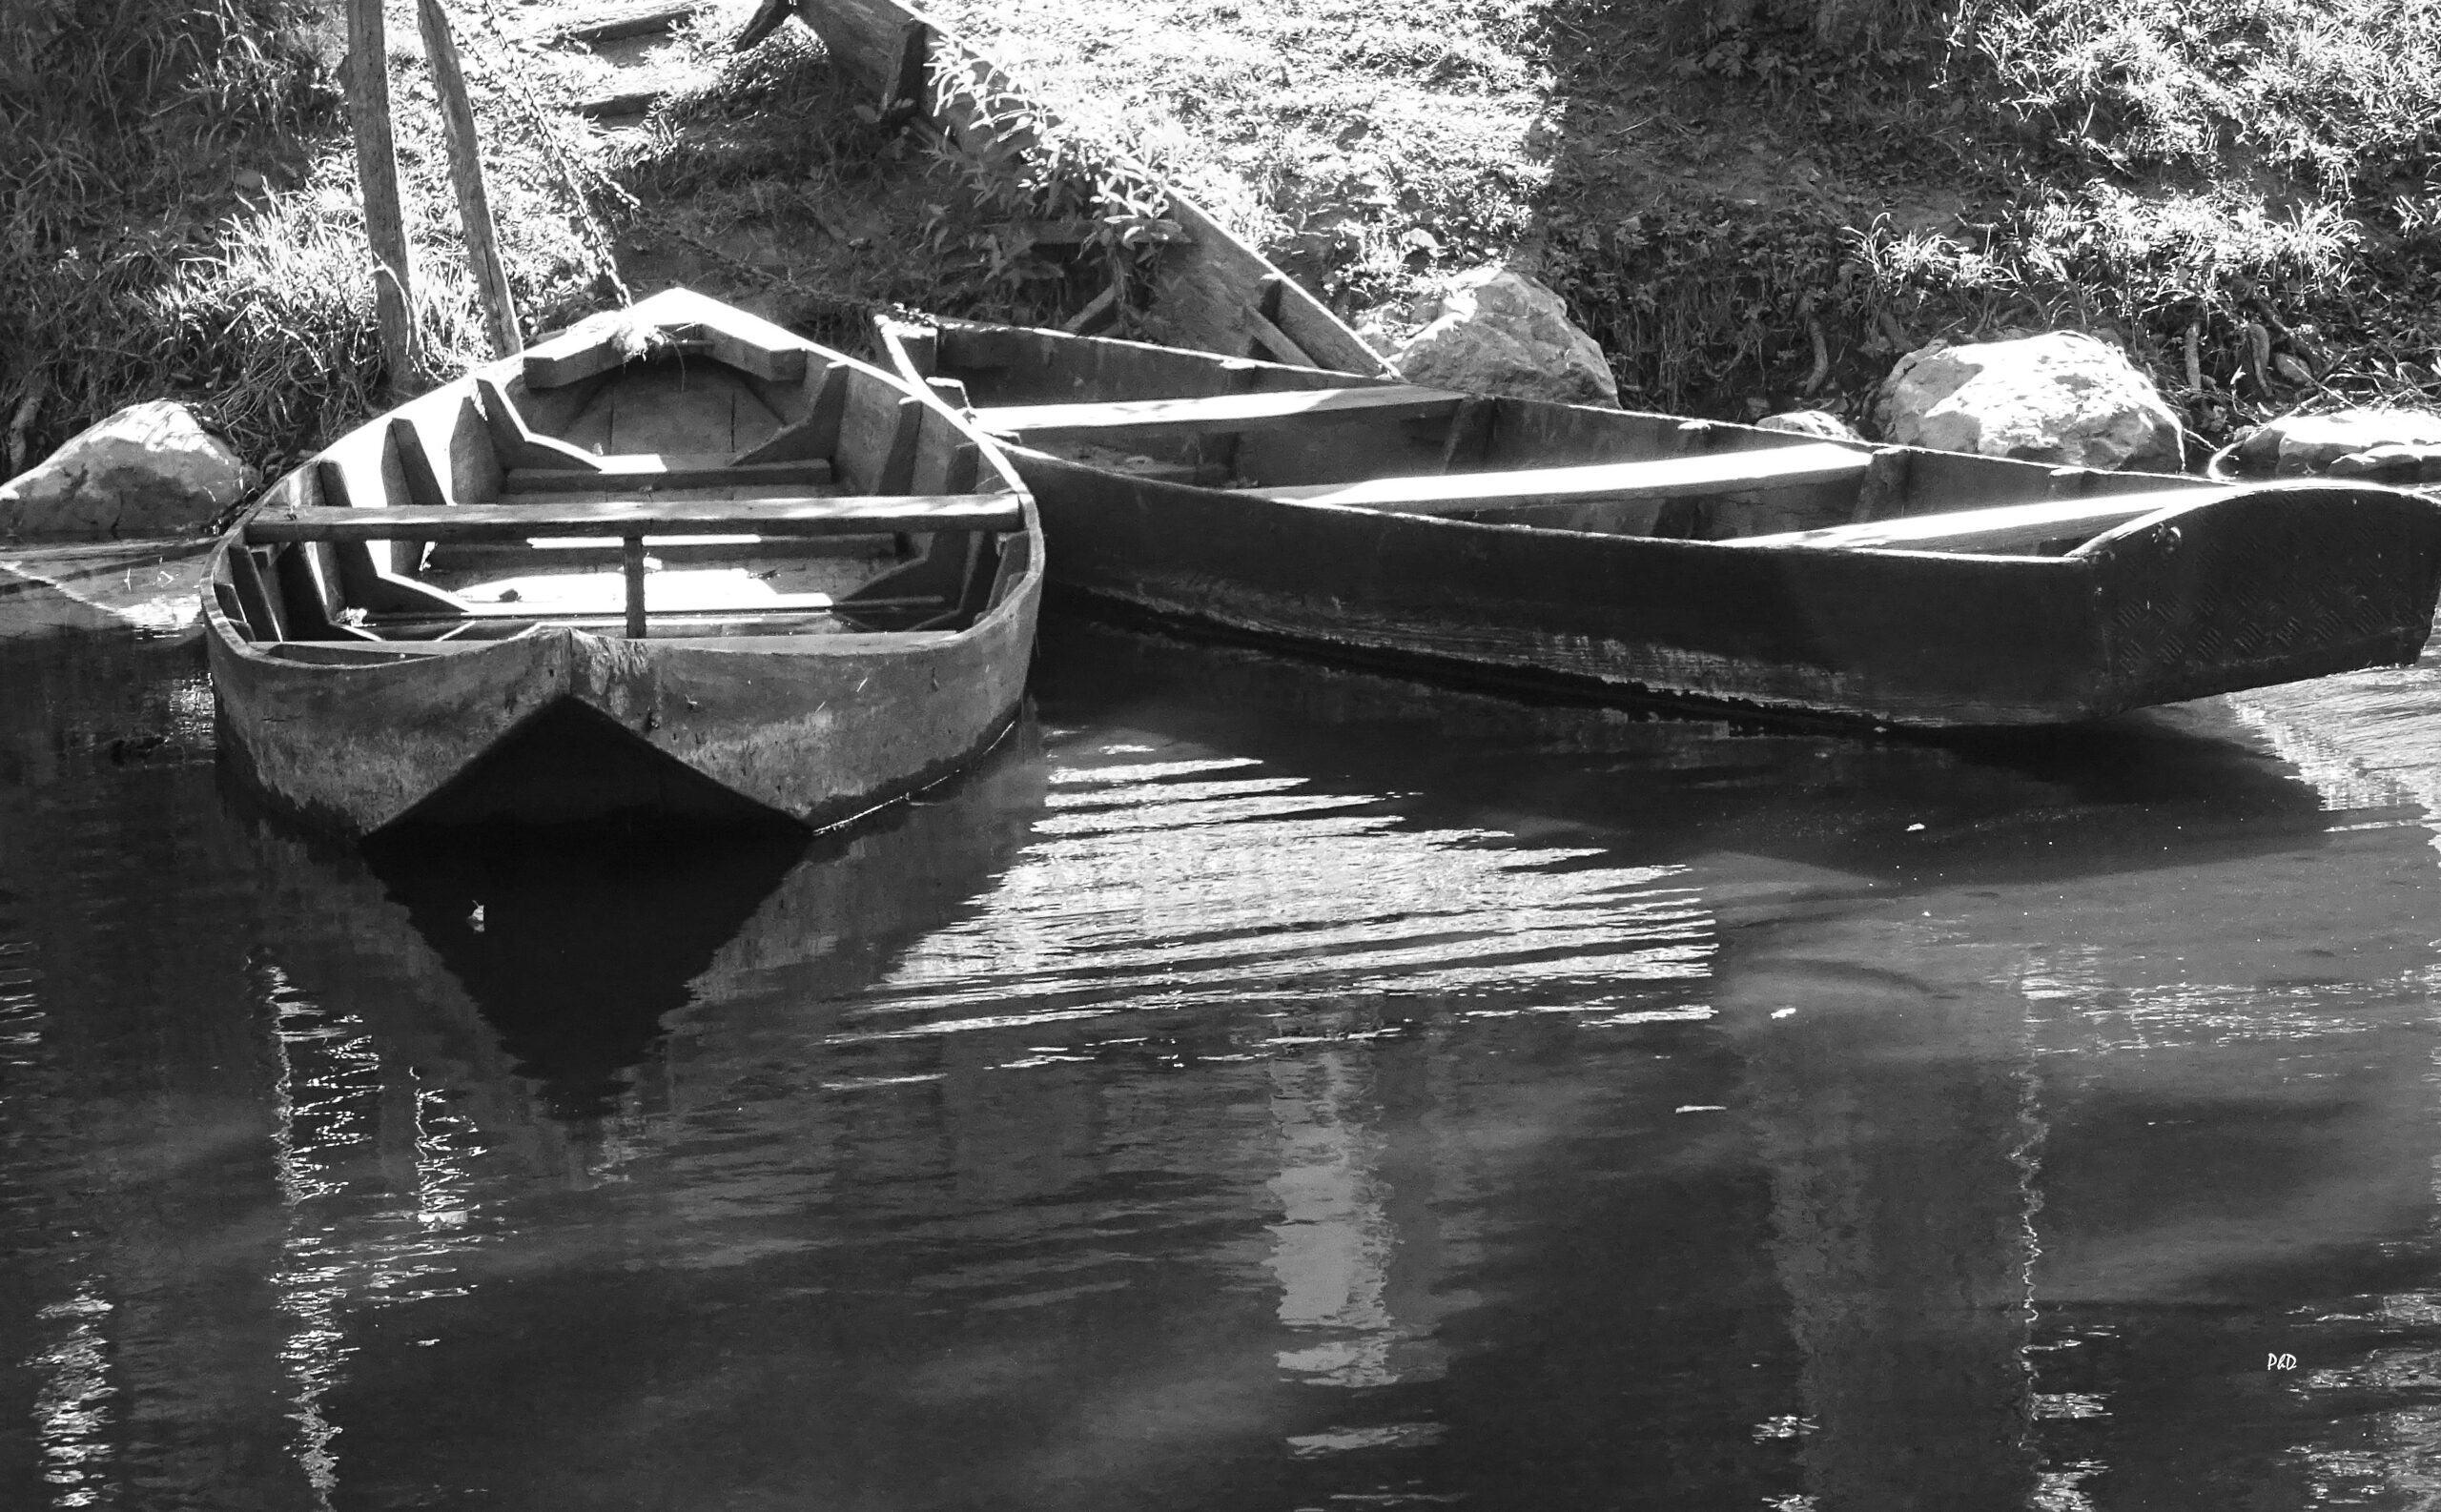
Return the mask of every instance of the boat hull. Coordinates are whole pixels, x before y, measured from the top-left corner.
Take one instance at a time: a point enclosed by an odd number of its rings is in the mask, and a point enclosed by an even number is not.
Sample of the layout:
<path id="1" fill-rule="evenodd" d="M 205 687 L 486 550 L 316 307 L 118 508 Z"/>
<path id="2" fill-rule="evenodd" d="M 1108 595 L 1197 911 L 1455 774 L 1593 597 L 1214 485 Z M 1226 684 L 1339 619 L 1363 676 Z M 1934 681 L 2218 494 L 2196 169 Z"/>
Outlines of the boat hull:
<path id="1" fill-rule="evenodd" d="M 276 807 L 312 827 L 358 836 L 406 824 L 831 826 L 936 782 L 991 745 L 1018 710 L 1044 582 L 1038 518 L 1001 451 L 947 407 L 887 374 L 686 290 L 669 290 L 437 389 L 349 433 L 278 481 L 214 548 L 200 612 L 230 764 Z"/>
<path id="2" fill-rule="evenodd" d="M 1017 712 L 1040 589 L 1031 582 L 981 623 L 956 636 L 851 635 L 754 642 L 629 641 L 555 625 L 460 651 L 346 665 L 302 664 L 239 651 L 228 637 L 207 637 L 220 712 L 245 776 L 277 806 L 316 828 L 360 835 L 408 821 L 591 825 L 621 819 L 749 823 L 779 820 L 816 828 L 839 823 L 940 780 L 991 744 Z"/>
<path id="3" fill-rule="evenodd" d="M 2062 724 L 2223 691 L 2413 660 L 2429 636 L 2441 574 L 2441 511 L 2411 496 L 2369 488 L 2255 494 L 2198 506 L 2168 524 L 2115 533 L 2066 558 L 2005 557 L 1926 551 L 1834 551 L 1600 534 L 1294 502 L 1137 478 L 1015 447 L 1010 454 L 1042 512 L 1054 585 L 1135 611 L 1354 659 L 1400 663 L 1512 684 L 1556 685 L 1610 696 L 1658 696 L 1930 728 Z"/>

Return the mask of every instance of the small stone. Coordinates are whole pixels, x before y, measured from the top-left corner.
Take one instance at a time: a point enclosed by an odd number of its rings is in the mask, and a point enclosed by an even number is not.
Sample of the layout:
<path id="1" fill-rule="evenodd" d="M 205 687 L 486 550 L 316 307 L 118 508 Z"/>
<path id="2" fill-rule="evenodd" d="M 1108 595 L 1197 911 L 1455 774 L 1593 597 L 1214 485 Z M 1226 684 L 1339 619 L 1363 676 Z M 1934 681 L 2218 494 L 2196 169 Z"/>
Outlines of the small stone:
<path id="1" fill-rule="evenodd" d="M 228 445 L 204 432 L 186 406 L 165 398 L 130 405 L 74 436 L 48 460 L 0 487 L 0 535 L 118 538 L 188 534 L 202 530 L 253 488 L 256 476 Z"/>

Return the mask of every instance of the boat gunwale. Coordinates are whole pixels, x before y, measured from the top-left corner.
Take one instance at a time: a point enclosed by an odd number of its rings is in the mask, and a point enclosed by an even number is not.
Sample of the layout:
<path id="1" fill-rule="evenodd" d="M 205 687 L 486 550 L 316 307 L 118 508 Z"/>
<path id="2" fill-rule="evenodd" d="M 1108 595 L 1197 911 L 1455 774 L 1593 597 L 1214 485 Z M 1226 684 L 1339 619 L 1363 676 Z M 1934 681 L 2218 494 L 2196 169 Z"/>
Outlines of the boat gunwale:
<path id="1" fill-rule="evenodd" d="M 388 663 L 350 664 L 302 662 L 256 651 L 255 638 L 241 634 L 221 608 L 214 586 L 225 570 L 223 559 L 230 549 L 242 549 L 247 522 L 335 452 L 418 411 L 453 412 L 458 404 L 479 401 L 479 381 L 488 378 L 506 391 L 514 380 L 522 386 L 526 350 L 479 366 L 421 395 L 381 411 L 331 440 L 262 488 L 207 549 L 214 559 L 199 586 L 202 624 L 216 648 L 249 662 L 290 673 L 381 673 L 428 659 L 414 641 L 380 642 L 409 654 Z M 935 656 L 962 642 L 1000 631 L 1007 617 L 1022 612 L 1023 601 L 1046 585 L 1044 535 L 1036 501 L 1007 456 L 1008 446 L 934 395 L 876 365 L 774 326 L 793 347 L 828 364 L 845 366 L 906 397 L 920 399 L 950 423 L 959 439 L 974 446 L 982 464 L 1005 488 L 970 491 L 983 497 L 1011 496 L 1018 502 L 1022 517 L 1027 560 L 991 605 L 944 638 L 895 645 L 842 646 L 831 654 L 882 658 Z M 799 654 L 830 636 L 666 637 L 669 648 L 702 652 L 726 650 L 744 655 Z M 628 319 L 650 313 L 658 300 L 673 312 L 662 328 L 697 322 L 709 299 L 676 288 L 616 312 L 605 312 L 530 343 L 526 351 L 583 330 L 589 320 Z M 557 627 L 539 623 L 484 644 L 485 648 L 512 645 Z M 353 500 L 344 507 L 375 509 L 390 507 L 385 496 L 378 503 Z M 847 633 L 893 639 L 909 632 L 882 630 Z M 734 642 L 733 647 L 686 644 L 708 640 Z M 648 637 L 639 644 L 649 648 L 665 642 Z"/>

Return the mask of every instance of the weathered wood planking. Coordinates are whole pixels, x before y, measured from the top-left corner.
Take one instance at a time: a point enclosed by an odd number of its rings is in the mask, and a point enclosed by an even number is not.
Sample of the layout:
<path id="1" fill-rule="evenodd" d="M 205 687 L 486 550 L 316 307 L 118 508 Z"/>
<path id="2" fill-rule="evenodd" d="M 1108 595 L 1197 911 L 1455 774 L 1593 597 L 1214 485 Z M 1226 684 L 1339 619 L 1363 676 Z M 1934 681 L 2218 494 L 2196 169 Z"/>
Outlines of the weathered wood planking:
<path id="1" fill-rule="evenodd" d="M 1856 449 L 1825 444 L 1666 460 L 1506 471 L 1381 478 L 1347 483 L 1251 488 L 1238 491 L 1266 500 L 1414 512 L 1497 508 L 1545 501 L 1661 499 L 1762 491 L 1856 480 L 1865 472 L 1870 457 Z"/>
<path id="2" fill-rule="evenodd" d="M 833 469 L 828 459 L 814 458 L 780 462 L 734 462 L 725 454 L 639 454 L 597 457 L 598 465 L 585 468 L 511 467 L 503 474 L 497 491 L 509 495 L 557 493 L 621 488 L 664 488 L 819 486 L 832 481 Z"/>
<path id="3" fill-rule="evenodd" d="M 1848 549 L 1869 548 L 1991 553 L 2021 552 L 2059 540 L 2086 538 L 2164 510 L 2191 508 L 2228 495 L 2229 490 L 2205 487 L 2111 496 L 2067 502 L 2003 506 L 1936 515 L 1914 516 L 1793 533 L 1742 538 L 1723 543 L 1741 547 L 1791 545 Z"/>
<path id="4" fill-rule="evenodd" d="M 480 156 L 480 140 L 454 38 L 441 0 L 418 0 L 419 24 L 441 109 L 446 152 L 469 265 L 485 316 L 494 357 L 504 357 L 519 351 L 523 344 L 510 287 L 499 250 Z"/>
<path id="5" fill-rule="evenodd" d="M 411 266 L 398 183 L 387 73 L 387 57 L 381 0 L 345 0 L 349 51 L 342 69 L 357 155 L 359 189 L 370 249 L 373 255 L 376 301 L 385 366 L 385 387 L 396 389 L 410 381 L 415 347 L 415 321 Z"/>
<path id="6" fill-rule="evenodd" d="M 630 537 L 736 533 L 778 537 L 913 533 L 945 530 L 1015 531 L 1024 527 L 1023 512 L 1015 498 L 1002 494 L 926 497 L 738 499 L 710 501 L 629 501 L 573 504 L 449 505 L 438 508 L 323 509 L 254 516 L 242 529 L 248 544 L 309 541 L 425 541 L 461 542 L 612 536 Z"/>
<path id="7" fill-rule="evenodd" d="M 806 368 L 806 352 L 787 344 L 790 337 L 785 329 L 741 310 L 708 310 L 698 304 L 688 310 L 689 317 L 658 333 L 662 350 L 683 355 L 702 354 L 769 381 L 792 383 L 802 380 Z M 625 327 L 614 319 L 585 324 L 526 349 L 521 367 L 527 388 L 535 391 L 564 386 L 620 367 L 645 354 L 629 350 Z"/>
<path id="8" fill-rule="evenodd" d="M 1465 396 L 1447 391 L 1405 385 L 1223 395 L 1200 398 L 995 407 L 974 412 L 978 426 L 995 435 L 1068 436 L 1090 439 L 1107 434 L 1132 441 L 1157 435 L 1193 435 L 1309 423 L 1332 419 L 1413 419 L 1452 418 Z"/>
<path id="9" fill-rule="evenodd" d="M 1179 227 L 1179 238 L 1162 249 L 1144 322 L 1149 335 L 1173 345 L 1231 355 L 1291 356 L 1277 349 L 1282 337 L 1309 365 L 1366 376 L 1390 373 L 1389 365 L 1319 299 L 1173 188 L 1167 216 Z M 907 61 L 912 50 L 924 60 L 931 83 L 916 102 L 916 120 L 928 130 L 972 138 L 986 136 L 1025 149 L 1031 133 L 983 117 L 972 101 L 1002 101 L 1002 117 L 1023 115 L 1056 124 L 1058 119 L 1005 71 L 923 12 L 892 0 L 797 0 L 797 15 L 821 36 L 835 61 L 870 91 L 884 114 L 905 108 Z"/>
<path id="10" fill-rule="evenodd" d="M 596 823 L 616 812 L 690 823 L 833 824 L 924 787 L 962 766 L 1005 729 L 1021 699 L 1043 578 L 1036 515 L 1003 453 L 967 422 L 877 369 L 778 333 L 803 358 L 793 383 L 721 367 L 769 399 L 792 456 L 743 466 L 720 456 L 580 457 L 562 492 L 517 492 L 518 468 L 561 460 L 564 427 L 623 394 L 671 395 L 667 362 L 621 365 L 537 392 L 517 358 L 493 363 L 347 434 L 270 488 L 248 520 L 217 544 L 203 604 L 207 646 L 236 768 L 277 805 L 311 825 L 354 834 L 415 821 Z M 626 613 L 574 612 L 585 595 L 469 603 L 419 577 L 432 537 L 480 542 L 484 574 L 602 576 L 587 553 L 527 546 L 527 541 L 622 539 Z M 667 605 L 647 615 L 646 539 L 693 537 L 687 566 L 771 581 L 735 603 L 707 603 L 731 590 L 670 581 Z M 619 318 L 667 336 L 706 315 L 699 296 L 657 295 Z M 843 533 L 898 539 L 897 549 L 833 552 L 767 541 Z M 903 480 L 877 498 L 820 497 L 835 472 Z M 849 574 L 845 592 L 789 581 L 810 560 Z M 648 490 L 675 480 L 732 497 L 673 499 Z M 925 498 L 908 493 L 905 478 L 951 480 Z"/>
<path id="11" fill-rule="evenodd" d="M 1041 505 L 1056 584 L 1131 611 L 1355 660 L 1426 667 L 1472 679 L 1935 728 L 2048 724 L 2414 658 L 2429 635 L 2441 581 L 2441 506 L 2391 489 L 2340 486 L 2234 491 L 2200 479 L 2093 473 L 1992 458 L 1832 442 L 1750 427 L 1508 398 L 1486 398 L 1438 426 L 1380 419 L 1241 435 L 1147 438 L 1140 460 L 1114 452 L 1063 456 L 1021 443 L 1012 457 Z M 965 383 L 985 413 L 1020 405 L 1136 403 L 1344 385 L 1309 370 L 1052 333 L 941 323 L 939 371 Z M 1199 482 L 1213 472 L 1252 486 Z"/>
<path id="12" fill-rule="evenodd" d="M 591 45 L 668 31 L 675 24 L 712 8 L 708 0 L 645 0 L 641 3 L 613 7 L 585 20 L 554 22 L 539 29 L 540 34 L 552 40 Z"/>

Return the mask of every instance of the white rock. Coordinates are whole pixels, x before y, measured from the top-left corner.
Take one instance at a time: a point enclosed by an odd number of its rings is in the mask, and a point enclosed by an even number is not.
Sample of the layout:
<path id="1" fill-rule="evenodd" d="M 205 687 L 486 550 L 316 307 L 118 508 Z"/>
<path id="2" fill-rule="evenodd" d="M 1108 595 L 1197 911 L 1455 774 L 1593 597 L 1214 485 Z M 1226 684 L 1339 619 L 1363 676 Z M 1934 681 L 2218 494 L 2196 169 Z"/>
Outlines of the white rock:
<path id="1" fill-rule="evenodd" d="M 1876 408 L 1877 421 L 1888 441 L 1943 450 L 2104 469 L 2178 470 L 2183 462 L 2182 429 L 2152 383 L 2117 348 L 2077 332 L 2056 332 L 2011 340 L 1923 348 L 1903 358 L 1881 386 Z"/>
<path id="2" fill-rule="evenodd" d="M 1397 347 L 1389 358 L 1408 382 L 1461 391 L 1616 406 L 1616 381 L 1596 341 L 1569 320 L 1563 300 L 1540 282 L 1517 271 L 1488 265 L 1458 276 L 1448 287 L 1425 327 Z"/>
<path id="3" fill-rule="evenodd" d="M 2389 449 L 2441 447 L 2441 416 L 2414 410 L 2366 407 L 2342 410 L 2320 415 L 2282 417 L 2255 429 L 2240 443 L 2236 453 L 2249 472 L 2271 472 L 2289 477 L 2344 471 L 2335 465 L 2343 459 L 2382 449 L 2385 456 L 2397 455 Z M 2343 470 L 2353 474 L 2375 470 L 2361 464 Z"/>
<path id="4" fill-rule="evenodd" d="M 129 406 L 77 434 L 46 460 L 0 487 L 0 536 L 135 537 L 191 534 L 208 527 L 216 515 L 244 497 L 256 482 L 255 473 L 226 444 L 204 432 L 185 406 L 171 400 L 152 400 Z"/>
<path id="5" fill-rule="evenodd" d="M 1798 410 L 1766 416 L 1754 422 L 1758 428 L 1829 439 L 1853 440 L 1860 439 L 1855 429 L 1839 417 L 1818 410 Z"/>

